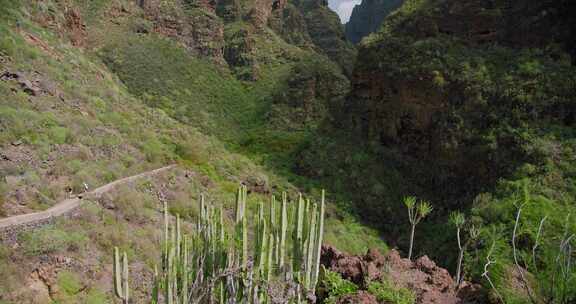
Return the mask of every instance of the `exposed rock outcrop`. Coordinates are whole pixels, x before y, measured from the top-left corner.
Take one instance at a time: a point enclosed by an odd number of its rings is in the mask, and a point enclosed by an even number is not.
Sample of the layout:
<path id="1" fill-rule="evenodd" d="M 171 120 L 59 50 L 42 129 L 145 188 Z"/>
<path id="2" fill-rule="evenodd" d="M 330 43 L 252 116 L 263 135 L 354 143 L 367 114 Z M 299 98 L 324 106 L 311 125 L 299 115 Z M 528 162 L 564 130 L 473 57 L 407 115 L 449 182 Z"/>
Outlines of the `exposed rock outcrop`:
<path id="1" fill-rule="evenodd" d="M 283 10 L 276 10 L 272 18 L 270 18 L 269 23 L 270 28 L 280 35 L 285 41 L 291 44 L 299 46 L 307 49 L 311 49 L 315 47 L 309 32 L 306 20 L 300 9 L 295 5 L 291 3 L 288 3 Z"/>
<path id="2" fill-rule="evenodd" d="M 299 7 L 305 19 L 309 34 L 314 44 L 327 56 L 332 60 L 340 65 L 344 69 L 345 74 L 350 75 L 352 71 L 356 55 L 356 51 L 352 44 L 346 40 L 343 27 L 337 14 L 328 8 L 328 1 L 316 0 L 304 0 L 300 3 Z"/>
<path id="3" fill-rule="evenodd" d="M 413 262 L 407 259 L 401 258 L 397 250 L 390 251 L 387 255 L 383 255 L 376 250 L 370 249 L 365 256 L 353 256 L 347 255 L 330 246 L 323 246 L 322 250 L 321 263 L 328 269 L 338 273 L 344 278 L 353 282 L 361 287 L 365 287 L 366 283 L 383 279 L 392 282 L 398 287 L 406 288 L 414 292 L 418 304 L 433 304 L 482 303 L 483 295 L 480 286 L 467 283 L 463 283 L 464 288 L 456 290 L 454 282 L 447 270 L 438 266 L 426 256 L 421 257 Z M 341 298 L 338 303 L 377 303 L 371 294 L 361 291 L 357 293 Z"/>
<path id="4" fill-rule="evenodd" d="M 6 71 L 0 74 L 0 81 L 13 81 L 17 83 L 21 91 L 27 94 L 35 97 L 43 95 L 57 96 L 63 99 L 62 93 L 58 90 L 55 84 L 48 80 L 44 77 L 38 72 L 27 74 L 20 72 L 16 72 Z"/>
<path id="5" fill-rule="evenodd" d="M 71 43 L 75 46 L 79 47 L 84 45 L 86 33 L 85 29 L 86 25 L 84 23 L 79 9 L 75 8 L 70 8 L 65 11 L 65 21 L 66 19 L 65 25 L 68 30 L 70 38 Z"/>
<path id="6" fill-rule="evenodd" d="M 386 17 L 396 9 L 401 6 L 404 0 L 364 0 L 359 4 L 354 7 L 349 21 L 346 25 L 345 30 L 347 39 L 356 44 L 371 33 L 378 31 L 385 17 Z"/>
<path id="7" fill-rule="evenodd" d="M 215 3 L 204 1 L 195 2 L 188 7 L 184 9 L 175 6 L 168 7 L 160 2 L 149 1 L 145 7 L 148 18 L 152 20 L 154 24 L 154 32 L 170 37 L 182 43 L 192 54 L 207 58 L 218 64 L 225 64 L 224 55 L 224 23 L 215 13 Z"/>
<path id="8" fill-rule="evenodd" d="M 293 1 L 283 4 L 275 5 L 272 15 L 268 19 L 268 25 L 287 42 L 305 49 L 314 50 L 326 56 L 339 65 L 347 75 L 350 75 L 352 70 L 356 53 L 355 49 L 352 44 L 347 41 L 344 34 L 344 29 L 337 14 L 328 8 L 327 1 L 307 0 Z"/>

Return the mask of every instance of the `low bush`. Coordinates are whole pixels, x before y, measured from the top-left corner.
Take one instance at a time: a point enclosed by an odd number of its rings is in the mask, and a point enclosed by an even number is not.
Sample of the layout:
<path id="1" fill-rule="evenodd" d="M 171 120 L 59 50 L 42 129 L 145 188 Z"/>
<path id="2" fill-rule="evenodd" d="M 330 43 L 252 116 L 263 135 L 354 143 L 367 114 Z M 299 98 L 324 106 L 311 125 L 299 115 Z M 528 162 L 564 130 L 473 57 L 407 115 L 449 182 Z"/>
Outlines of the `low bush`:
<path id="1" fill-rule="evenodd" d="M 358 286 L 354 284 L 354 283 L 342 278 L 339 273 L 328 270 L 324 270 L 321 276 L 317 293 L 323 301 L 323 303 L 330 304 L 336 303 L 339 298 L 346 295 L 356 293 L 354 292 L 358 291 Z"/>
<path id="2" fill-rule="evenodd" d="M 96 289 L 90 289 L 87 294 L 85 299 L 85 303 L 88 304 L 106 304 L 111 302 L 108 298 L 105 293 L 100 290 Z"/>
<path id="3" fill-rule="evenodd" d="M 58 274 L 58 285 L 65 295 L 72 296 L 78 294 L 82 290 L 83 286 L 80 279 L 77 275 L 71 272 L 67 271 L 63 271 Z"/>
<path id="4" fill-rule="evenodd" d="M 56 253 L 68 251 L 78 251 L 85 247 L 88 239 L 84 233 L 79 231 L 66 231 L 54 226 L 50 226 L 40 229 L 23 233 L 21 237 L 25 254 L 32 256 L 36 256 L 44 254 Z"/>
<path id="5" fill-rule="evenodd" d="M 368 287 L 368 291 L 375 296 L 379 302 L 394 304 L 414 304 L 416 298 L 413 292 L 408 289 L 404 288 L 398 288 L 388 281 L 382 282 L 374 282 L 370 283 Z"/>

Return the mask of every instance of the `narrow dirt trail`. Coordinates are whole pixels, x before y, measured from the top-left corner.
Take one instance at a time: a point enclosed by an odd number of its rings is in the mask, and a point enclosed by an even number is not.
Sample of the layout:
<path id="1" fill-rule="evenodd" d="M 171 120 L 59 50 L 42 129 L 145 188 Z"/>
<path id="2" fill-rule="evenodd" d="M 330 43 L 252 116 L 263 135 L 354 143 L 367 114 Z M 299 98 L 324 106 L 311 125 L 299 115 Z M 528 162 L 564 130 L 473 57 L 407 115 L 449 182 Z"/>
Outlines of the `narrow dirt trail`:
<path id="1" fill-rule="evenodd" d="M 74 198 L 68 199 L 61 201 L 52 207 L 44 211 L 20 215 L 0 219 L 0 231 L 11 227 L 36 223 L 64 215 L 80 206 L 84 198 L 96 198 L 105 193 L 112 190 L 117 186 L 123 184 L 145 177 L 149 177 L 176 167 L 176 165 L 171 165 L 132 176 L 123 178 L 102 186 L 91 191 L 83 193 Z"/>

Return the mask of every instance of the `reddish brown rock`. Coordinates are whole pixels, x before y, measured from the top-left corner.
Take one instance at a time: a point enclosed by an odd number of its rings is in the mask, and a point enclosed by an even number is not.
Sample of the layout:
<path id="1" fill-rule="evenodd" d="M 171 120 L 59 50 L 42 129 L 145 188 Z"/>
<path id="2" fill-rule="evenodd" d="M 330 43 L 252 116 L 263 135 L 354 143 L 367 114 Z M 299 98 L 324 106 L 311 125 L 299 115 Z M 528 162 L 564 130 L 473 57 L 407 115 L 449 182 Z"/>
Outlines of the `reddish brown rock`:
<path id="1" fill-rule="evenodd" d="M 380 254 L 377 250 L 371 249 L 363 256 L 352 256 L 344 254 L 329 246 L 323 246 L 321 263 L 332 271 L 338 272 L 342 277 L 353 282 L 361 287 L 365 287 L 367 281 L 376 281 L 382 279 L 389 280 L 399 287 L 407 288 L 413 291 L 416 296 L 418 304 L 426 304 L 439 303 L 443 304 L 472 303 L 482 300 L 482 291 L 478 285 L 474 285 L 466 282 L 462 285 L 464 290 L 457 292 L 454 287 L 454 282 L 448 271 L 438 266 L 425 255 L 413 262 L 401 257 L 397 250 L 392 250 L 386 255 Z M 373 303 L 363 292 L 341 298 L 338 303 Z"/>
<path id="2" fill-rule="evenodd" d="M 364 280 L 364 275 L 367 268 L 367 263 L 357 256 L 349 256 L 343 254 L 336 249 L 330 246 L 323 246 L 322 251 L 322 257 L 321 261 L 324 265 L 326 267 L 333 271 L 340 273 L 343 278 L 351 281 L 357 284 L 362 284 Z M 373 267 L 371 271 L 376 271 Z"/>
<path id="3" fill-rule="evenodd" d="M 69 33 L 71 44 L 78 47 L 85 45 L 84 44 L 86 33 L 85 29 L 86 27 L 82 19 L 79 8 L 68 8 L 65 12 L 65 25 Z"/>
<path id="4" fill-rule="evenodd" d="M 218 64 L 224 65 L 226 63 L 224 59 L 224 24 L 221 18 L 214 14 L 214 2 L 206 0 L 207 1 L 199 1 L 193 9 L 194 14 L 187 14 L 177 10 L 168 12 L 162 11 L 161 3 L 157 1 L 150 1 L 146 3 L 145 8 L 147 16 L 154 24 L 153 31 L 181 42 L 190 53 L 207 58 Z"/>
<path id="5" fill-rule="evenodd" d="M 364 258 L 366 261 L 374 263 L 376 266 L 381 267 L 383 266 L 386 260 L 385 256 L 380 253 L 377 249 L 373 248 L 370 248 Z"/>

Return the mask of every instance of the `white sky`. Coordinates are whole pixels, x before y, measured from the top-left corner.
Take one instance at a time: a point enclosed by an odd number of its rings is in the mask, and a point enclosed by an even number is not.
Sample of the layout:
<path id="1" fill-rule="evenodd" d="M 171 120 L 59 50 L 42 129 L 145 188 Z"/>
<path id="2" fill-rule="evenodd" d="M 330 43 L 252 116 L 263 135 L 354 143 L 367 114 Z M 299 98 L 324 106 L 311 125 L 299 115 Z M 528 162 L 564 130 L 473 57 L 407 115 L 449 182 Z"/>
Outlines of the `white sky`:
<path id="1" fill-rule="evenodd" d="M 353 9 L 355 5 L 360 4 L 361 0 L 329 0 L 329 7 L 336 12 L 337 12 L 340 17 L 342 23 L 346 23 L 349 19 Z"/>

